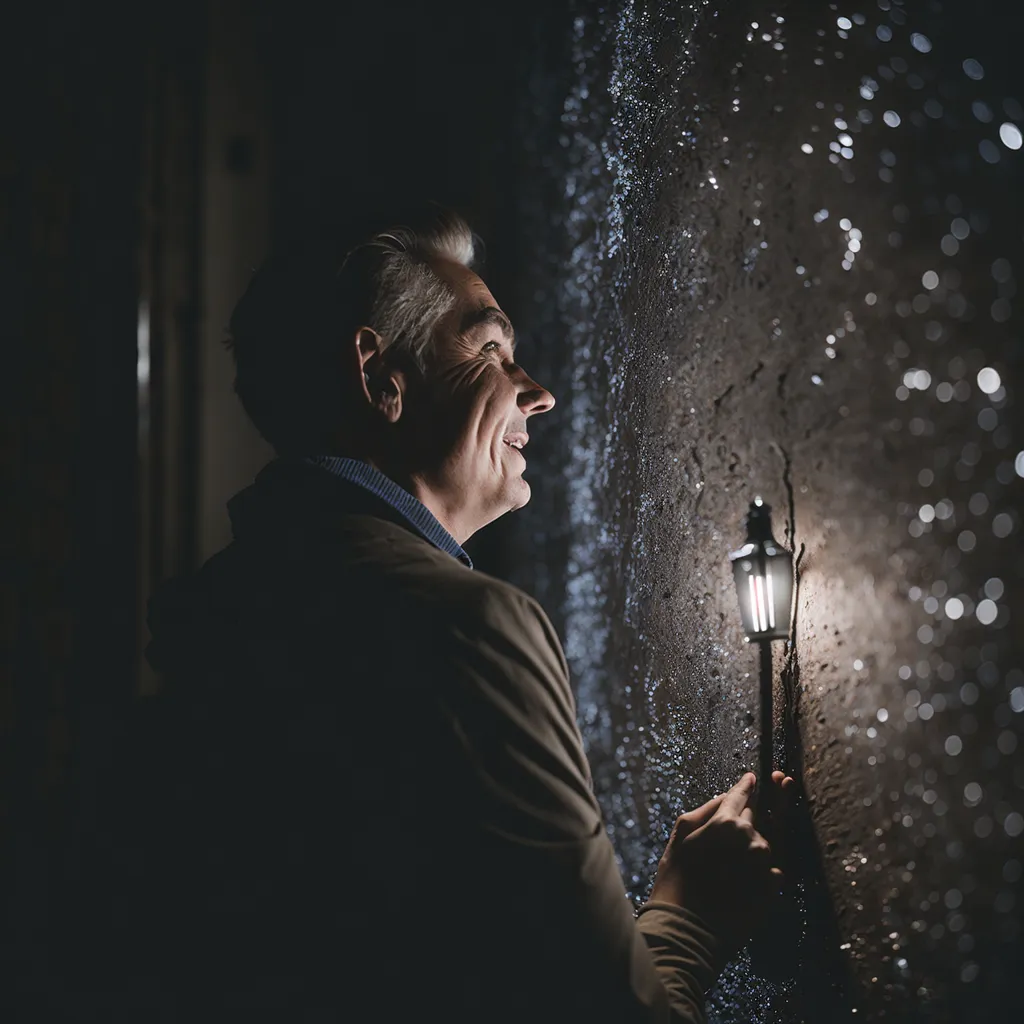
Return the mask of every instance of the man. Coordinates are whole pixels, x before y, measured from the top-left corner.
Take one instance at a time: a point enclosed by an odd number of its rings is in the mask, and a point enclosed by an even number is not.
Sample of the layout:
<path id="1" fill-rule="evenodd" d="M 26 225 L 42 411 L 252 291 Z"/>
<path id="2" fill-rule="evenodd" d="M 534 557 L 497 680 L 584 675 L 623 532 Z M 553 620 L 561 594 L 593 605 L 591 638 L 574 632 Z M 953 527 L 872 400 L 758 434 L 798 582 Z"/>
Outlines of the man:
<path id="1" fill-rule="evenodd" d="M 594 794 L 575 718 L 566 662 L 552 625 L 536 602 L 508 584 L 474 571 L 462 546 L 478 529 L 530 500 L 524 473 L 531 418 L 551 409 L 554 398 L 516 363 L 512 323 L 472 268 L 473 235 L 459 217 L 434 209 L 425 220 L 373 231 L 346 252 L 317 250 L 269 264 L 256 275 L 230 323 L 239 398 L 279 457 L 229 505 L 234 541 L 192 578 L 175 581 L 152 600 L 150 660 L 166 677 L 161 718 L 164 739 L 152 747 L 164 781 L 148 799 L 147 849 L 161 884 L 145 888 L 144 917 L 158 924 L 163 983 L 183 1020 L 265 1020 L 702 1021 L 704 994 L 729 955 L 746 941 L 778 881 L 767 844 L 752 824 L 753 775 L 676 822 L 647 905 L 633 918 Z"/>

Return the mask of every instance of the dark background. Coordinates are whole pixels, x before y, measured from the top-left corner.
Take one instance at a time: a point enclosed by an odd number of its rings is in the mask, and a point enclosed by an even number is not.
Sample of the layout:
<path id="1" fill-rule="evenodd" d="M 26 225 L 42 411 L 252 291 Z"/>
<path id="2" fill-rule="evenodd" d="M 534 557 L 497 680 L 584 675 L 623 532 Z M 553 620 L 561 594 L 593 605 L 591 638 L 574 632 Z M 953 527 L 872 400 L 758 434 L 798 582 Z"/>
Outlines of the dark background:
<path id="1" fill-rule="evenodd" d="M 428 197 L 459 209 L 487 241 L 486 277 L 514 317 L 518 266 L 529 251 L 515 216 L 527 162 L 523 103 L 531 76 L 559 66 L 568 16 L 562 3 L 489 4 L 216 2 L 171 4 L 43 3 L 4 13 L 0 169 L 0 302 L 3 312 L 0 651 L 0 978 L 44 981 L 49 955 L 48 918 L 60 912 L 61 879 L 88 885 L 91 864 L 104 855 L 104 797 L 117 770 L 111 753 L 132 697 L 157 686 L 142 658 L 145 598 L 159 580 L 195 567 L 229 539 L 224 501 L 249 481 L 269 455 L 232 396 L 232 360 L 221 344 L 231 309 L 252 271 L 272 248 L 347 212 Z M 504 537 L 500 527 L 473 545 L 478 564 L 501 571 Z"/>

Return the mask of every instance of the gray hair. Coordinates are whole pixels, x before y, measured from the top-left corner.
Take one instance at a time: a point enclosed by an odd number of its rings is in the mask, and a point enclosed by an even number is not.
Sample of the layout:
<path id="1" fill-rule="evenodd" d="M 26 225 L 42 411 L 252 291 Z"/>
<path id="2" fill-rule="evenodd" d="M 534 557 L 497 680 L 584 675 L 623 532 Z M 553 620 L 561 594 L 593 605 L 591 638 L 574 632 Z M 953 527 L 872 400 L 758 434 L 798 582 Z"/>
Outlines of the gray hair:
<path id="1" fill-rule="evenodd" d="M 397 226 L 378 232 L 347 255 L 340 271 L 343 275 L 350 260 L 362 256 L 376 265 L 372 304 L 368 324 L 382 336 L 385 349 L 405 350 L 422 372 L 426 370 L 437 326 L 444 316 L 454 307 L 455 295 L 450 285 L 439 277 L 430 265 L 433 259 L 446 259 L 471 268 L 476 255 L 476 240 L 469 226 L 461 217 L 449 211 L 439 211 L 432 223 L 425 227 Z"/>
<path id="2" fill-rule="evenodd" d="M 235 390 L 255 427 L 281 454 L 322 454 L 344 418 L 343 387 L 339 375 L 339 349 L 359 326 L 372 327 L 383 338 L 383 350 L 407 356 L 421 372 L 426 372 L 438 323 L 455 305 L 454 289 L 433 270 L 432 261 L 444 258 L 472 268 L 477 255 L 477 240 L 467 223 L 457 214 L 433 205 L 387 227 L 355 233 L 356 244 L 340 249 L 332 242 L 321 241 L 271 258 L 254 276 L 231 316 L 228 343 L 236 363 Z"/>

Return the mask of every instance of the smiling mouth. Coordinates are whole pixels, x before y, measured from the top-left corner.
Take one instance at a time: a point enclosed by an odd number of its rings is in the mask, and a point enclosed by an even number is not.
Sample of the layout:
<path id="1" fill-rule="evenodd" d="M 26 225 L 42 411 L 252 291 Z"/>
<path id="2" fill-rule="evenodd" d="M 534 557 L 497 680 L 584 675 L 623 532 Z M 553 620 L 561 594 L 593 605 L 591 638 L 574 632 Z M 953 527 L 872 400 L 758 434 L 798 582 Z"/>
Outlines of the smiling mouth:
<path id="1" fill-rule="evenodd" d="M 506 446 L 514 448 L 520 451 L 525 447 L 529 440 L 529 435 L 524 432 L 513 432 L 508 434 L 503 438 L 503 442 Z"/>

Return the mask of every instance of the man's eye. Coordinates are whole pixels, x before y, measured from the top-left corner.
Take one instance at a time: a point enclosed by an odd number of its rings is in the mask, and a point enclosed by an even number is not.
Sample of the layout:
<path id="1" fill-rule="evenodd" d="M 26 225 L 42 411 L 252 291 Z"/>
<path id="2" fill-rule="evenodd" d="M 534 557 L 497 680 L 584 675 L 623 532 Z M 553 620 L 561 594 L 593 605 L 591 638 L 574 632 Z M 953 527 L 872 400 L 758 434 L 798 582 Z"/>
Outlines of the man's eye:
<path id="1" fill-rule="evenodd" d="M 483 345 L 481 352 L 496 351 L 500 351 L 501 347 L 501 343 L 497 341 L 489 341 Z M 493 346 L 493 349 L 490 347 Z"/>

